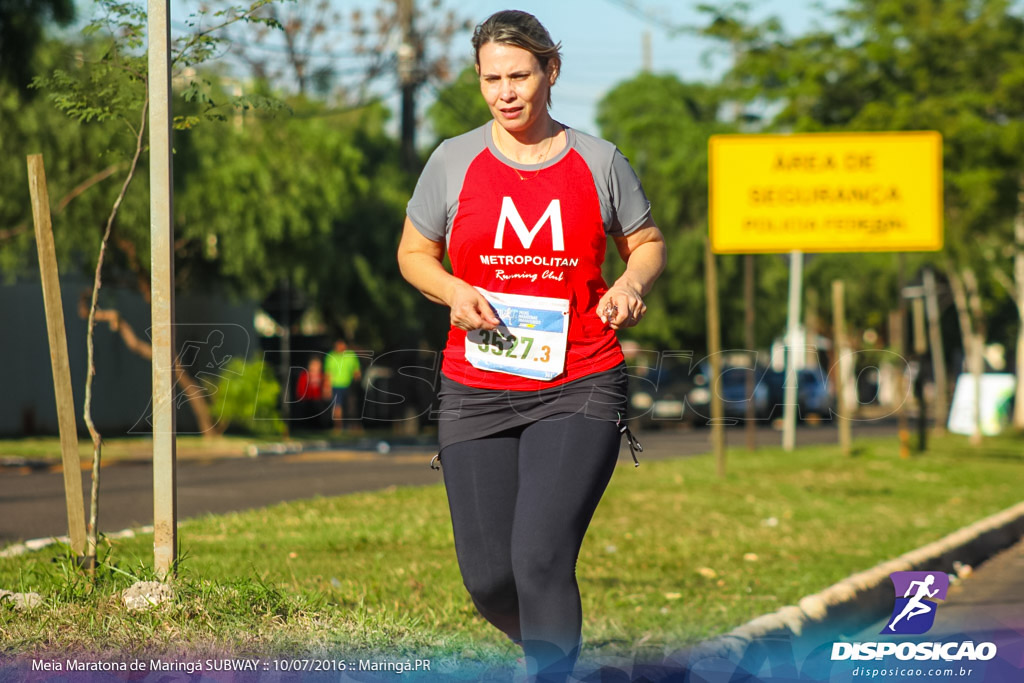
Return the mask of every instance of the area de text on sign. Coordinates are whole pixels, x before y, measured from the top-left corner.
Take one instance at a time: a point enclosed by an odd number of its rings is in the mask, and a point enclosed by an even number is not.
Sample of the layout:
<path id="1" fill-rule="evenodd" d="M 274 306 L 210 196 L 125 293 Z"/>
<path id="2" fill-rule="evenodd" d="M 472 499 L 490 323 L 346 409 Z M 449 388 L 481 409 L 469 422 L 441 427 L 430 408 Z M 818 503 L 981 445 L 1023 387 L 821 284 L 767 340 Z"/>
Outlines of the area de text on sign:
<path id="1" fill-rule="evenodd" d="M 942 137 L 936 132 L 767 135 L 715 135 L 709 141 L 710 185 L 710 233 L 714 253 L 830 252 L 929 251 L 942 249 Z"/>

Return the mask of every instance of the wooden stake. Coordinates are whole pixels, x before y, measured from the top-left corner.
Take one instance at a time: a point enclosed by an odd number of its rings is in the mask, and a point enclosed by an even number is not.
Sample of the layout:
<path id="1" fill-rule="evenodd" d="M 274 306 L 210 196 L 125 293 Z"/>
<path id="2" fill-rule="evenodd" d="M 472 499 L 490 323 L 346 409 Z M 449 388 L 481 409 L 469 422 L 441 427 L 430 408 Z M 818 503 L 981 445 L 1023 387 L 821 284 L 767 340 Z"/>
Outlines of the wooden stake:
<path id="1" fill-rule="evenodd" d="M 889 312 L 889 325 L 891 346 L 898 359 L 894 379 L 894 399 L 897 403 L 896 407 L 899 447 L 899 454 L 901 458 L 909 458 L 910 454 L 908 421 L 906 412 L 907 390 L 906 377 L 901 363 L 905 363 L 904 348 L 903 312 L 897 309 Z"/>
<path id="2" fill-rule="evenodd" d="M 169 12 L 169 0 L 148 0 L 150 130 L 150 158 L 152 326 L 154 514 L 154 569 L 162 579 L 174 573 L 177 561 L 176 460 L 173 360 L 174 348 L 174 261 L 172 212 L 171 101 Z"/>
<path id="3" fill-rule="evenodd" d="M 923 298 L 917 297 L 912 300 L 913 341 L 914 353 L 919 356 L 927 353 L 928 343 L 926 332 L 925 315 L 925 306 Z"/>
<path id="4" fill-rule="evenodd" d="M 925 309 L 925 304 L 922 297 L 917 297 L 912 300 L 912 315 L 914 336 L 913 343 L 915 358 L 917 365 L 917 374 L 914 384 L 914 394 L 916 399 L 918 412 L 918 438 L 917 451 L 922 452 L 926 451 L 927 429 L 927 407 L 925 403 L 923 387 L 924 365 L 924 355 L 927 351 L 928 341 L 926 336 Z"/>
<path id="5" fill-rule="evenodd" d="M 726 477 L 725 440 L 723 419 L 724 415 L 720 391 L 721 361 L 720 315 L 719 308 L 717 274 L 715 257 L 711 250 L 710 240 L 705 238 L 705 260 L 707 335 L 711 376 L 709 380 L 711 419 L 711 433 L 713 450 L 716 460 L 718 477 Z"/>
<path id="6" fill-rule="evenodd" d="M 846 456 L 851 455 L 851 421 L 852 415 L 848 414 L 848 407 L 846 403 L 846 374 L 844 370 L 844 360 L 847 350 L 845 324 L 845 304 L 844 281 L 835 279 L 832 284 L 834 342 L 836 361 L 836 371 L 837 413 L 836 418 L 841 452 Z"/>
<path id="7" fill-rule="evenodd" d="M 903 291 L 905 284 L 905 256 L 902 252 L 897 254 L 898 266 L 898 284 L 897 288 L 898 308 L 894 315 L 890 316 L 890 333 L 893 348 L 901 361 L 906 365 L 905 325 L 907 309 L 906 300 L 903 296 Z M 899 402 L 898 410 L 898 432 L 900 445 L 899 450 L 901 458 L 910 458 L 909 433 L 907 414 L 907 401 L 909 394 L 906 374 L 901 368 L 897 375 L 896 386 L 896 398 Z"/>
<path id="8" fill-rule="evenodd" d="M 44 302 L 61 446 L 69 536 L 72 550 L 76 556 L 83 558 L 85 551 L 85 525 L 81 467 L 78 449 L 77 428 L 66 335 L 51 219 L 48 191 L 42 154 L 27 156 L 28 175 Z"/>

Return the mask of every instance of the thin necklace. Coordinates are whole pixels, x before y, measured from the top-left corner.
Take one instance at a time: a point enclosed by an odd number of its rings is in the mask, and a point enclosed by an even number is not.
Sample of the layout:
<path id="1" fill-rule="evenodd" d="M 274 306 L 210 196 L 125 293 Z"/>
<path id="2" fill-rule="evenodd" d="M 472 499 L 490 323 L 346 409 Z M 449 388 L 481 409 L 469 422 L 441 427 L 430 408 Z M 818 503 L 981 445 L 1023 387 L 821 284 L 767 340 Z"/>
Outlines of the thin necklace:
<path id="1" fill-rule="evenodd" d="M 514 164 L 516 161 L 502 148 L 495 130 L 497 124 L 495 121 L 492 128 L 492 138 L 499 151 Z M 532 179 L 538 176 L 543 168 L 538 168 L 533 175 L 528 176 L 524 176 L 515 165 L 511 165 L 512 170 L 514 171 L 521 181 Z M 546 159 L 552 148 L 554 138 L 558 136 L 556 132 L 554 135 L 550 135 L 548 145 L 544 153 L 535 164 L 542 164 Z"/>

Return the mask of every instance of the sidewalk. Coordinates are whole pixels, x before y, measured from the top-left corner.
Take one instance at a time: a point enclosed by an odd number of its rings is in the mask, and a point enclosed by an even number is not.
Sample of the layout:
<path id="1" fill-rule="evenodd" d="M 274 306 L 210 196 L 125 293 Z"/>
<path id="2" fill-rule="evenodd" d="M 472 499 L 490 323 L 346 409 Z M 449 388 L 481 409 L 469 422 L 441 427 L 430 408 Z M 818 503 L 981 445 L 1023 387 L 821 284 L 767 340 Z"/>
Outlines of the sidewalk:
<path id="1" fill-rule="evenodd" d="M 660 668 L 633 667 L 631 679 L 674 680 L 683 672 L 684 680 L 740 680 L 752 683 L 783 683 L 807 681 L 852 683 L 871 680 L 891 682 L 942 681 L 1001 683 L 1024 681 L 1024 505 L 1018 505 L 918 550 L 850 578 L 777 613 L 765 615 L 721 637 L 686 651 L 671 653 Z M 947 600 L 937 602 L 934 625 L 923 635 L 882 634 L 891 617 L 896 597 L 890 571 L 949 572 L 951 579 Z M 989 659 L 925 657 L 909 650 L 916 643 L 955 643 L 955 653 L 967 642 L 971 648 L 992 642 L 997 652 Z M 876 656 L 878 642 L 904 647 L 904 654 Z M 874 647 L 875 651 L 857 650 L 858 659 L 842 652 L 837 643 Z"/>
<path id="2" fill-rule="evenodd" d="M 992 639 L 986 635 L 1001 631 L 1014 631 L 1019 639 L 1024 643 L 1024 537 L 1012 547 L 1001 552 L 977 568 L 970 570 L 968 575 L 959 582 L 951 586 L 946 600 L 939 604 L 934 625 L 927 634 L 930 639 L 946 640 L 966 634 L 974 637 L 975 642 Z M 884 619 L 860 635 L 880 632 L 885 625 Z M 1024 667 L 1024 658 L 1017 663 Z M 1020 677 L 1024 681 L 1024 670 Z"/>
<path id="3" fill-rule="evenodd" d="M 972 661 L 966 658 L 950 662 L 897 661 L 896 665 L 920 668 L 930 680 L 979 681 L 986 683 L 1008 683 L 1012 681 L 1024 681 L 1024 536 L 1017 543 L 976 568 L 962 570 L 963 578 L 950 586 L 946 600 L 937 604 L 934 625 L 924 634 L 917 636 L 899 636 L 883 635 L 892 614 L 887 614 L 869 628 L 850 638 L 850 642 L 904 642 L 973 643 L 974 647 L 990 642 L 997 647 L 997 655 L 990 661 Z M 891 668 L 892 662 L 860 662 L 868 670 Z M 941 668 L 942 673 L 953 675 L 933 676 Z"/>

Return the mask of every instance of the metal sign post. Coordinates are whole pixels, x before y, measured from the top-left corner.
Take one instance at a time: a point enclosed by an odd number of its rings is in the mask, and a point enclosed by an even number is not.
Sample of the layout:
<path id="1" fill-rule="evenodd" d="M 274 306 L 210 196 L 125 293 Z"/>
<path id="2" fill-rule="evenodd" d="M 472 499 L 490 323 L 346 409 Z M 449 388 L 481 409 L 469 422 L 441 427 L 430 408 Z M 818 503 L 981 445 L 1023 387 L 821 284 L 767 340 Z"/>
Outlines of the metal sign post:
<path id="1" fill-rule="evenodd" d="M 726 474 L 726 460 L 723 406 L 721 392 L 721 348 L 720 313 L 718 291 L 718 281 L 715 257 L 710 248 L 710 244 L 705 240 L 705 269 L 707 333 L 710 374 L 708 385 L 710 393 L 711 425 L 711 439 L 716 461 L 717 476 L 725 478 Z"/>
<path id="2" fill-rule="evenodd" d="M 789 283 L 786 358 L 784 393 L 784 410 L 783 447 L 785 451 L 792 451 L 795 447 L 796 424 L 798 409 L 798 385 L 796 355 L 805 351 L 803 343 L 799 343 L 799 323 L 801 314 L 803 253 L 799 251 L 793 251 L 790 258 L 790 278 Z"/>
<path id="3" fill-rule="evenodd" d="M 154 521 L 154 568 L 159 577 L 166 577 L 174 572 L 176 561 L 176 461 L 173 360 L 174 350 L 174 265 L 172 210 L 171 102 L 169 0 L 148 0 L 150 168 L 152 324 Z"/>
<path id="4" fill-rule="evenodd" d="M 832 284 L 833 308 L 833 319 L 836 378 L 836 390 L 837 408 L 835 418 L 838 424 L 839 442 L 842 453 L 847 456 L 851 455 L 851 421 L 850 408 L 846 402 L 847 386 L 847 368 L 851 361 L 848 354 L 845 325 L 845 286 L 843 280 L 834 280 Z"/>

